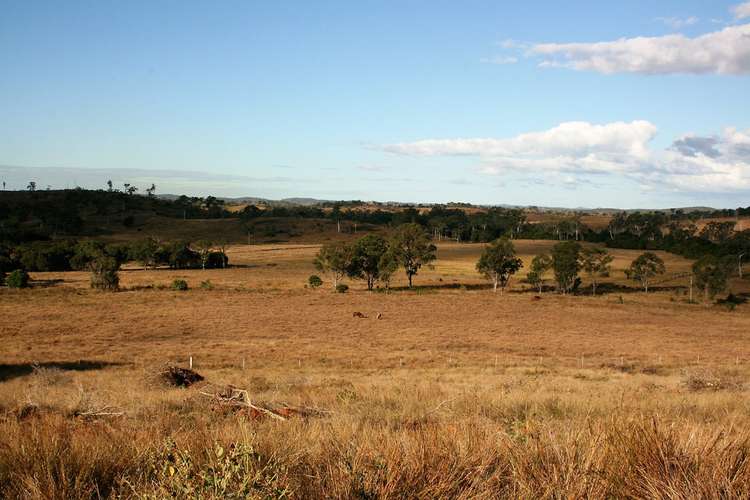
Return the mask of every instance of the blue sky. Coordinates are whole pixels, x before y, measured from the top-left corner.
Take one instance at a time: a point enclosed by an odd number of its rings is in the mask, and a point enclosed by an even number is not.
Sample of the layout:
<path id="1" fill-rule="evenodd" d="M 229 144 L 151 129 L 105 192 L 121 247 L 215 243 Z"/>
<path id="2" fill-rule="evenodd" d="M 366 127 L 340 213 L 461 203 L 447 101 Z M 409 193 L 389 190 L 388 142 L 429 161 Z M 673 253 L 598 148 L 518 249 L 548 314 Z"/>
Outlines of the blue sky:
<path id="1" fill-rule="evenodd" d="M 49 2 L 0 0 L 0 175 L 10 189 L 22 188 L 32 179 L 41 187 L 103 187 L 107 179 L 144 186 L 156 183 L 159 192 L 281 198 L 293 196 L 435 202 L 459 201 L 587 207 L 750 206 L 750 3 L 713 1 L 541 2 L 404 1 L 400 2 L 177 2 Z"/>

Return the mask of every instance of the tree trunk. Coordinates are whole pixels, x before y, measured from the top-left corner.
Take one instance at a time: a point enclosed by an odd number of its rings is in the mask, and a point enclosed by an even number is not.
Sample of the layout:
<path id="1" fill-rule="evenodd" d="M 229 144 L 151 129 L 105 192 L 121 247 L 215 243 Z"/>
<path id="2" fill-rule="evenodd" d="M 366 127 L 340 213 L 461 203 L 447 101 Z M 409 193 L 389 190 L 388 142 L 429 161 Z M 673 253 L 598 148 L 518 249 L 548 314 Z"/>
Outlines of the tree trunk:
<path id="1" fill-rule="evenodd" d="M 496 293 L 497 293 L 498 282 L 498 278 L 496 276 L 493 280 L 493 292 Z"/>
<path id="2" fill-rule="evenodd" d="M 738 259 L 738 274 L 739 278 L 742 278 L 743 274 L 742 262 L 742 258 L 744 254 L 739 254 Z"/>
<path id="3" fill-rule="evenodd" d="M 408 274 L 408 278 L 409 288 L 412 288 L 412 274 Z"/>
<path id="4" fill-rule="evenodd" d="M 596 296 L 596 281 L 593 281 L 592 284 L 592 296 Z"/>

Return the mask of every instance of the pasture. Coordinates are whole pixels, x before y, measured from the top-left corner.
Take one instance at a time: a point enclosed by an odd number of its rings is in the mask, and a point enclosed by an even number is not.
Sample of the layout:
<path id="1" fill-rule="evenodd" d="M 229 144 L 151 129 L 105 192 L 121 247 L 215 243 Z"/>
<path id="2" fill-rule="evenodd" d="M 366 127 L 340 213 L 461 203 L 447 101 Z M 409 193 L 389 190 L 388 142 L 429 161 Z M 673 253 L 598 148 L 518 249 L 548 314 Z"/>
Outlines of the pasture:
<path id="1" fill-rule="evenodd" d="M 521 280 L 533 255 L 550 249 L 551 241 L 516 241 L 516 248 L 525 265 L 505 294 L 494 294 L 473 268 L 483 245 L 440 243 L 435 268 L 421 270 L 411 291 L 400 273 L 389 292 L 367 292 L 363 283 L 353 282 L 347 294 L 332 293 L 328 279 L 319 290 L 305 287 L 318 245 L 305 243 L 231 246 L 228 253 L 232 267 L 221 270 L 143 270 L 134 266 L 121 271 L 121 292 L 103 293 L 88 289 L 88 273 L 32 273 L 33 289 L 0 291 L 2 346 L 0 350 L 0 495 L 46 498 L 176 496 L 223 497 L 231 493 L 261 497 L 324 498 L 433 498 L 437 496 L 489 498 L 647 497 L 750 496 L 749 402 L 745 384 L 750 370 L 750 306 L 740 305 L 734 311 L 687 302 L 685 279 L 666 282 L 645 295 L 622 272 L 639 251 L 614 250 L 613 272 L 600 296 L 562 296 L 549 292 L 538 295 Z M 304 415 L 283 420 L 220 410 L 209 388 L 229 385 L 244 389 L 260 405 L 311 409 Z M 186 388 L 165 387 L 154 376 L 166 363 L 187 367 L 190 357 L 207 384 Z M 663 253 L 668 275 L 688 271 L 691 261 Z M 191 289 L 182 293 L 168 289 L 174 279 L 186 279 Z M 733 292 L 748 292 L 746 281 L 734 280 Z"/>

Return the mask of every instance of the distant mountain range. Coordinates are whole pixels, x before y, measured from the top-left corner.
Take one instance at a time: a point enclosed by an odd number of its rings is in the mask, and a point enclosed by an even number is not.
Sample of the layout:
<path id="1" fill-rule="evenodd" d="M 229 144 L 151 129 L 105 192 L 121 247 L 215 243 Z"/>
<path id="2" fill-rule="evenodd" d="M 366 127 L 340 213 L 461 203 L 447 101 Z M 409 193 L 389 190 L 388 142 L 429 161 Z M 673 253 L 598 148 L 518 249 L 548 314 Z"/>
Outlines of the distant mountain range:
<path id="1" fill-rule="evenodd" d="M 678 207 L 663 209 L 636 208 L 628 209 L 607 208 L 603 207 L 596 208 L 578 207 L 553 207 L 530 205 L 497 204 L 489 205 L 477 205 L 465 203 L 412 203 L 388 201 L 384 202 L 368 201 L 364 203 L 376 203 L 385 207 L 403 207 L 407 206 L 426 207 L 438 205 L 443 206 L 453 206 L 457 208 L 487 208 L 494 207 L 514 209 L 532 209 L 547 212 L 567 212 L 600 213 L 609 214 L 621 212 L 635 212 L 640 211 L 663 212 L 668 213 L 673 210 L 679 209 L 687 213 L 697 211 L 701 212 L 717 210 L 711 207 L 703 206 Z M 272 206 L 312 206 L 340 202 L 346 205 L 350 200 L 331 200 L 301 197 L 284 198 L 276 200 L 258 197 L 246 196 L 248 197 L 216 197 L 226 203 L 235 204 L 262 204 Z M 168 194 L 156 195 L 164 199 L 172 200 L 177 199 L 181 195 Z"/>

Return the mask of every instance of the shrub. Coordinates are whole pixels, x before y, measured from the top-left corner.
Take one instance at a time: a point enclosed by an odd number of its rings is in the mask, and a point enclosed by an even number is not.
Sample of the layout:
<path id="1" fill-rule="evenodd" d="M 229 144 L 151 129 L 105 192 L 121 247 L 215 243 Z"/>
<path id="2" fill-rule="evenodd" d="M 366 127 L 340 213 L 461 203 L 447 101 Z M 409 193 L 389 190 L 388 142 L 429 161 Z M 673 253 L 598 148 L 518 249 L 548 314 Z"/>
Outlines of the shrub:
<path id="1" fill-rule="evenodd" d="M 344 284 L 338 284 L 336 287 L 336 292 L 339 293 L 346 293 L 348 290 L 349 289 L 348 285 Z"/>
<path id="2" fill-rule="evenodd" d="M 102 290 L 117 290 L 119 287 L 119 276 L 118 272 L 120 268 L 120 264 L 114 257 L 106 256 L 100 256 L 89 264 L 92 274 L 90 284 L 91 288 Z"/>
<path id="3" fill-rule="evenodd" d="M 185 280 L 179 279 L 175 279 L 172 284 L 172 286 L 171 286 L 173 290 L 184 291 L 188 290 L 188 284 Z"/>
<path id="4" fill-rule="evenodd" d="M 214 286 L 209 279 L 204 281 L 202 281 L 200 285 L 201 289 L 206 290 L 213 290 Z"/>
<path id="5" fill-rule="evenodd" d="M 24 269 L 18 269 L 13 271 L 7 276 L 6 281 L 8 287 L 13 288 L 24 288 L 28 287 L 29 275 Z"/>
<path id="6" fill-rule="evenodd" d="M 311 275 L 308 279 L 308 283 L 310 287 L 314 289 L 320 287 L 323 283 L 322 279 L 319 276 L 315 275 Z"/>

